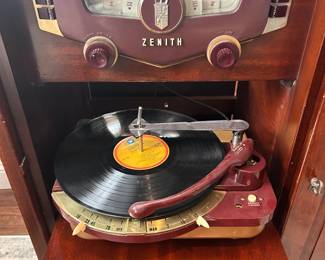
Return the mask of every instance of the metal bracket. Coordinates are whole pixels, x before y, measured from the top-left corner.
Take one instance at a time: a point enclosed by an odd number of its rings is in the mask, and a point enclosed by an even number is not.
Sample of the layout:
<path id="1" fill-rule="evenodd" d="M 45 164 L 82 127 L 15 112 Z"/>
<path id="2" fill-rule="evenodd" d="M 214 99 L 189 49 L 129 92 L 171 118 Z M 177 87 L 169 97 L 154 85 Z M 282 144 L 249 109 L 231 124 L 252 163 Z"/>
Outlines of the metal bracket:
<path id="1" fill-rule="evenodd" d="M 324 190 L 324 186 L 323 182 L 319 179 L 315 177 L 311 179 L 310 182 L 309 190 L 312 192 L 316 195 L 320 195 L 323 191 Z"/>
<path id="2" fill-rule="evenodd" d="M 280 80 L 280 84 L 284 87 L 287 88 L 291 88 L 295 87 L 296 83 L 296 80 Z"/>

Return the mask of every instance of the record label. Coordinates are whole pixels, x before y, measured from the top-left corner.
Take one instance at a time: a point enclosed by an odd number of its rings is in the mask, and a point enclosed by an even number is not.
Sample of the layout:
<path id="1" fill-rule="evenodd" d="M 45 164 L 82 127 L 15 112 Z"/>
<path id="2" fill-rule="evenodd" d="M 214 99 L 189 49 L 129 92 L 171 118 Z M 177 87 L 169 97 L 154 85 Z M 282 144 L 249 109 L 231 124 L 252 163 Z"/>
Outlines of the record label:
<path id="1" fill-rule="evenodd" d="M 128 169 L 137 170 L 146 170 L 154 168 L 159 166 L 166 161 L 169 155 L 169 148 L 165 141 L 160 138 L 156 136 L 150 135 L 143 135 L 143 151 L 141 151 L 140 144 L 140 138 L 128 137 L 120 141 L 115 147 L 113 151 L 113 156 L 117 163 L 124 167 Z"/>

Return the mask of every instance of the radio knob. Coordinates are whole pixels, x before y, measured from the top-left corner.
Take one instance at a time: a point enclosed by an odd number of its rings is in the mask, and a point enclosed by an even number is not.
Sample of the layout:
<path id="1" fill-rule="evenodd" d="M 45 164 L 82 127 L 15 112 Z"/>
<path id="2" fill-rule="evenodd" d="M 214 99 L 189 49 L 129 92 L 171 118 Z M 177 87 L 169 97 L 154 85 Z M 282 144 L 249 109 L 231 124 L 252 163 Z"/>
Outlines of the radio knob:
<path id="1" fill-rule="evenodd" d="M 114 43 L 109 39 L 105 37 L 100 36 L 96 36 L 89 39 L 85 43 L 83 52 L 85 60 L 93 67 L 100 69 L 107 67 L 111 67 L 116 63 L 118 56 L 118 51 Z"/>
<path id="2" fill-rule="evenodd" d="M 224 69 L 230 68 L 235 65 L 241 54 L 241 46 L 238 40 L 235 38 L 231 36 L 227 35 L 223 35 L 215 38 L 209 43 L 207 50 L 207 58 L 210 64 Z"/>

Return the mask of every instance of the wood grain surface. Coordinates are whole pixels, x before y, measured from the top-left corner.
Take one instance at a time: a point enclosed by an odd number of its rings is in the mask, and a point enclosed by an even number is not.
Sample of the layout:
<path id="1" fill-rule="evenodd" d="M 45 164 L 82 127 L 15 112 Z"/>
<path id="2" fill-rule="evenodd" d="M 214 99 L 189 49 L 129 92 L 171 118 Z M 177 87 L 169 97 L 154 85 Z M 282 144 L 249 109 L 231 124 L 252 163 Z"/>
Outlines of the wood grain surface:
<path id="1" fill-rule="evenodd" d="M 286 176 L 282 193 L 281 193 L 274 221 L 279 230 L 283 229 L 283 238 L 286 240 L 285 245 L 287 252 L 293 252 L 293 258 L 301 253 L 303 240 L 309 243 L 308 247 L 312 246 L 308 237 L 306 241 L 307 234 L 302 231 L 301 236 L 297 235 L 297 230 L 296 225 L 299 224 L 305 229 L 309 228 L 313 221 L 313 215 L 308 215 L 310 220 L 305 220 L 305 223 L 310 222 L 307 226 L 303 225 L 297 218 L 295 221 L 295 214 L 290 213 L 291 209 L 295 202 L 300 203 L 296 211 L 299 214 L 305 212 L 305 206 L 318 208 L 318 199 L 309 198 L 302 201 L 294 197 L 299 196 L 304 197 L 301 192 L 303 188 L 310 179 L 312 174 L 318 174 L 313 171 L 318 168 L 323 170 L 324 160 L 319 160 L 315 158 L 318 152 L 320 157 L 324 152 L 324 134 L 321 138 L 321 129 L 324 129 L 324 123 L 318 122 L 319 129 L 314 137 L 319 141 L 312 141 L 315 145 L 309 149 L 311 135 L 316 124 L 316 118 L 321 108 L 321 102 L 324 97 L 325 49 L 325 25 L 324 21 L 325 5 L 325 1 L 317 1 L 311 24 L 297 83 L 293 90 L 293 94 L 287 119 L 281 130 L 278 140 L 278 148 L 274 152 L 274 156 L 278 157 L 279 164 L 273 164 L 272 170 L 275 172 L 282 169 L 286 169 Z M 304 167 L 303 165 L 305 156 L 309 157 L 308 158 Z M 306 166 L 310 168 L 312 171 L 301 169 Z"/>
<path id="2" fill-rule="evenodd" d="M 23 217 L 30 236 L 32 240 L 35 250 L 39 257 L 43 256 L 46 248 L 49 235 L 48 229 L 46 229 L 45 222 L 47 218 L 45 218 L 40 208 L 40 201 L 35 193 L 35 186 L 31 179 L 29 164 L 24 153 L 13 121 L 12 120 L 5 94 L 3 93 L 2 82 L 0 79 L 0 151 L 0 156 L 4 166 L 18 205 Z M 1 47 L 0 49 L 0 55 L 2 52 Z M 49 210 L 45 213 L 51 213 Z M 46 207 L 50 207 L 49 203 Z"/>
<path id="3" fill-rule="evenodd" d="M 325 76 L 324 74 L 321 88 L 319 93 L 319 97 L 315 103 L 315 112 L 312 117 L 309 126 L 309 130 L 305 132 L 306 139 L 303 145 L 297 167 L 299 184 L 292 201 L 287 220 L 282 237 L 283 242 L 290 259 L 310 259 L 313 253 L 314 248 L 319 238 L 325 222 L 325 199 L 324 192 L 318 195 L 316 195 L 309 190 L 310 184 L 310 180 L 315 177 L 324 182 L 325 178 L 325 162 L 324 151 L 325 129 Z M 325 255 L 322 256 L 324 260 Z"/>
<path id="4" fill-rule="evenodd" d="M 288 114 L 290 99 L 294 90 L 289 88 L 284 88 L 279 81 L 250 81 L 248 88 L 239 88 L 237 110 L 237 117 L 247 120 L 250 124 L 250 127 L 248 131 L 248 135 L 253 138 L 256 148 L 267 160 L 269 176 L 274 188 L 276 195 L 279 195 L 282 191 L 287 173 L 286 169 L 283 165 L 287 164 L 290 158 L 279 157 L 280 153 L 279 152 L 275 153 L 278 141 L 281 137 L 283 131 L 282 130 L 286 125 Z M 277 165 L 279 169 L 272 169 L 273 165 Z M 294 144 L 288 144 L 292 146 Z"/>
<path id="5" fill-rule="evenodd" d="M 324 248 L 325 242 L 325 223 L 324 225 L 321 234 L 318 240 L 315 248 L 314 249 L 313 254 L 311 260 L 320 260 L 324 259 L 325 253 L 325 246 Z"/>
<path id="6" fill-rule="evenodd" d="M 266 259 L 274 259 L 278 260 L 287 259 L 281 244 L 279 236 L 273 225 L 268 225 L 264 231 L 258 236 L 252 239 L 224 240 L 170 240 L 156 243 L 144 244 L 122 244 L 105 241 L 87 240 L 81 239 L 77 237 L 72 237 L 70 227 L 66 221 L 59 217 L 52 233 L 45 259 L 54 260 L 63 259 L 67 260 L 72 259 L 90 259 L 94 260 L 99 259 L 112 259 L 117 260 L 132 259 L 150 260 L 157 259 L 161 260 L 184 259 L 188 260 L 197 259 L 203 260 L 216 259 L 232 259 L 236 260 L 241 259 L 257 259 L 261 260 Z"/>
<path id="7" fill-rule="evenodd" d="M 12 190 L 8 189 L 3 189 L 1 190 L 0 191 L 0 235 L 24 235 L 28 234 L 27 230 L 25 225 L 20 211 L 15 198 Z"/>

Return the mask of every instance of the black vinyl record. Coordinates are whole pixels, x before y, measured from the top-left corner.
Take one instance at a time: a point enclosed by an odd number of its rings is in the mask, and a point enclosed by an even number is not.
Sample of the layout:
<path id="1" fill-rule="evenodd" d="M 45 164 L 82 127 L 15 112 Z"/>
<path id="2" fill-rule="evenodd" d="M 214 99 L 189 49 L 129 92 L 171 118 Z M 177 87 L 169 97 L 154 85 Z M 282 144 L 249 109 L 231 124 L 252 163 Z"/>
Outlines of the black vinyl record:
<path id="1" fill-rule="evenodd" d="M 215 134 L 208 131 L 162 131 L 148 134 L 159 137 L 169 146 L 169 155 L 163 163 L 154 168 L 143 170 L 134 170 L 119 164 L 113 154 L 114 149 L 120 141 L 131 135 L 127 127 L 137 117 L 137 110 L 125 110 L 107 114 L 91 120 L 80 123 L 76 128 L 63 142 L 59 147 L 55 163 L 55 175 L 63 190 L 74 200 L 95 211 L 114 216 L 127 217 L 129 208 L 134 202 L 152 200 L 166 197 L 179 192 L 191 186 L 212 171 L 224 157 L 224 148 Z M 161 122 L 193 121 L 193 119 L 185 115 L 165 110 L 145 109 L 143 113 L 143 119 L 150 123 Z M 159 210 L 153 217 L 167 216 L 192 205 L 195 198 L 175 207 Z"/>

